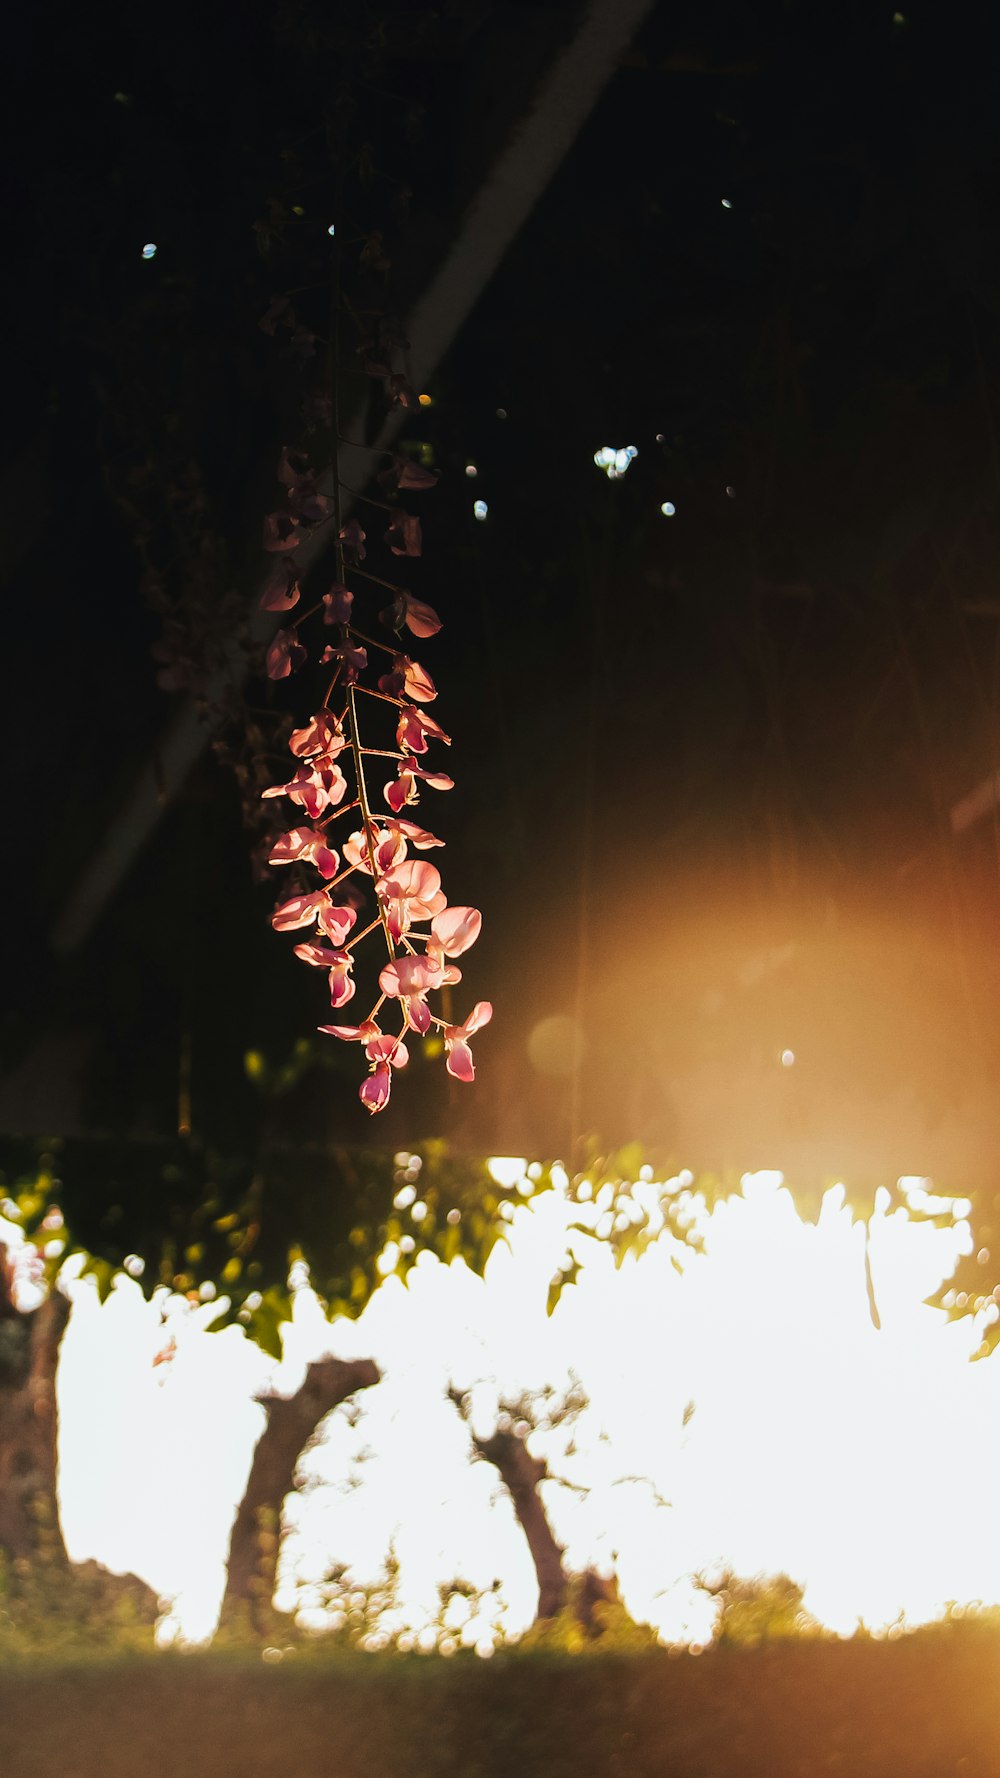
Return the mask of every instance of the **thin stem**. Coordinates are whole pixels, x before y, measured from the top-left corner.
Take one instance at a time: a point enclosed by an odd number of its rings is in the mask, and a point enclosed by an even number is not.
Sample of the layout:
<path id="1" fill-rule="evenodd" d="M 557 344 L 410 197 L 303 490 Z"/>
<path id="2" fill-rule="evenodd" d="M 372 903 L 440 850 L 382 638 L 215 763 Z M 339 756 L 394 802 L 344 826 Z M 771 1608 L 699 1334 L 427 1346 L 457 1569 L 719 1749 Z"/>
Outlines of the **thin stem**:
<path id="1" fill-rule="evenodd" d="M 349 568 L 349 572 L 356 574 L 397 594 L 402 593 L 408 593 L 409 589 L 403 588 L 397 584 L 389 582 L 383 578 L 353 565 Z"/>
<path id="2" fill-rule="evenodd" d="M 357 690 L 382 701 L 386 701 L 401 709 L 407 706 L 404 700 L 359 683 L 351 690 Z"/>
<path id="3" fill-rule="evenodd" d="M 348 438 L 338 433 L 338 441 L 349 445 L 353 448 L 365 451 L 371 454 L 382 456 L 390 456 L 394 455 L 393 451 L 379 448 L 366 443 Z"/>
<path id="4" fill-rule="evenodd" d="M 351 494 L 354 499 L 359 500 L 369 505 L 380 509 L 391 514 L 398 510 L 387 503 L 366 495 L 362 493 L 345 482 L 339 483 L 343 490 Z"/>
<path id="5" fill-rule="evenodd" d="M 399 752 L 388 750 L 368 747 L 364 747 L 360 750 L 365 757 L 384 757 L 396 760 L 400 760 L 409 756 Z"/>
<path id="6" fill-rule="evenodd" d="M 343 663 L 339 660 L 337 666 L 326 690 L 322 703 L 322 708 L 328 708 L 330 697 L 340 675 Z M 343 715 L 346 714 L 346 706 L 344 711 L 339 721 L 343 721 Z"/>
<path id="7" fill-rule="evenodd" d="M 354 761 L 359 800 L 362 812 L 367 853 L 374 883 L 378 878 L 373 835 L 373 822 L 368 804 L 355 701 L 356 687 L 352 684 L 348 689 L 348 699 L 351 745 Z M 380 902 L 380 918 L 390 958 L 394 960 L 395 951 L 388 923 L 388 913 Z"/>
<path id="8" fill-rule="evenodd" d="M 338 816 L 342 815 L 359 806 L 359 799 L 355 799 L 351 802 L 343 805 L 313 824 L 318 829 L 323 829 Z"/>
<path id="9" fill-rule="evenodd" d="M 320 609 L 323 602 L 322 597 L 313 604 L 292 621 L 289 627 L 295 629 Z"/>
<path id="10" fill-rule="evenodd" d="M 349 627 L 352 634 L 369 646 L 373 646 L 393 656 L 397 654 L 399 650 L 375 638 L 369 636 L 352 624 Z"/>
<path id="11" fill-rule="evenodd" d="M 335 557 L 338 583 L 344 584 L 344 551 L 340 534 L 343 528 L 341 485 L 339 477 L 339 433 L 340 429 L 339 384 L 340 315 L 341 305 L 340 247 L 335 239 L 333 249 L 333 275 L 330 356 L 333 515 L 335 527 Z"/>
<path id="12" fill-rule="evenodd" d="M 379 916 L 360 932 L 354 935 L 343 948 L 348 951 L 363 940 L 368 934 L 381 924 L 381 918 Z"/>
<path id="13" fill-rule="evenodd" d="M 361 867 L 352 864 L 342 871 L 333 879 L 323 886 L 329 893 L 350 875 Z"/>

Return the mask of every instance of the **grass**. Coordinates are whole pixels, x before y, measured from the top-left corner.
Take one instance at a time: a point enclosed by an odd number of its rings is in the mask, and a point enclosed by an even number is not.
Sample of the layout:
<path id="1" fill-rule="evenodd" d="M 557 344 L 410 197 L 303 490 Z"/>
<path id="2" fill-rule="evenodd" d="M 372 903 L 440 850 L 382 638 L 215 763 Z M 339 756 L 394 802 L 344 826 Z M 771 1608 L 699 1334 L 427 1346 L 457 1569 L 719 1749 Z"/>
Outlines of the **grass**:
<path id="1" fill-rule="evenodd" d="M 497 1655 L 494 1659 L 298 1654 L 272 1666 L 248 1655 L 206 1652 L 106 1658 L 57 1664 L 18 1660 L 0 1673 L 0 1773 L 9 1778 L 535 1778 L 806 1778 L 1000 1778 L 1000 1629 L 958 1623 L 893 1641 L 783 1642 L 753 1650 L 718 1648 L 697 1658 L 658 1651 L 636 1656 Z"/>

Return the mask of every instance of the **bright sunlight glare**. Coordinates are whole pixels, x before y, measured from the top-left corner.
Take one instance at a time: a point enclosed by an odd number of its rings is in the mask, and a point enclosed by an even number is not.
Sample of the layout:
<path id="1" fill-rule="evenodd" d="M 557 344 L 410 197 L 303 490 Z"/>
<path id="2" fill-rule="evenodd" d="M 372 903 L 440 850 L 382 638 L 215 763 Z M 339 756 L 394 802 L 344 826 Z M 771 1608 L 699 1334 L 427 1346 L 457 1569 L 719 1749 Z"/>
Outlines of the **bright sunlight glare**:
<path id="1" fill-rule="evenodd" d="M 863 1226 L 851 1220 L 841 1187 L 827 1192 L 816 1226 L 801 1221 L 778 1173 L 747 1175 L 743 1193 L 701 1217 L 705 1254 L 686 1253 L 667 1234 L 616 1271 L 610 1252 L 568 1226 L 581 1212 L 556 1190 L 524 1204 L 525 1162 L 498 1156 L 492 1175 L 511 1195 L 507 1233 L 480 1281 L 459 1261 L 447 1269 L 425 1254 L 406 1287 L 387 1277 L 357 1323 L 328 1326 L 310 1289 L 299 1288 L 279 1368 L 236 1331 L 205 1332 L 214 1309 L 160 1296 L 151 1303 L 124 1277 L 101 1308 L 90 1284 L 79 1280 L 59 1373 L 62 1514 L 70 1555 L 138 1572 L 171 1603 L 164 1633 L 195 1640 L 211 1634 L 221 1597 L 229 1530 L 265 1413 L 253 1396 L 269 1387 L 296 1389 L 308 1361 L 326 1352 L 376 1358 L 384 1380 L 330 1417 L 306 1463 L 310 1487 L 290 1502 L 278 1604 L 310 1606 L 309 1585 L 335 1563 L 348 1563 L 356 1584 L 377 1578 L 390 1548 L 399 1561 L 399 1629 L 418 1641 L 438 1605 L 437 1584 L 461 1575 L 486 1596 L 463 1635 L 486 1652 L 499 1628 L 515 1634 L 533 1619 L 536 1587 L 526 1545 L 494 1469 L 469 1460 L 469 1434 L 445 1390 L 469 1391 L 472 1429 L 489 1433 L 501 1399 L 579 1378 L 589 1399 L 567 1442 L 567 1429 L 531 1434 L 530 1448 L 565 1480 L 546 1483 L 546 1504 L 571 1569 L 615 1567 L 628 1608 L 673 1641 L 706 1641 L 714 1607 L 691 1577 L 729 1567 L 742 1576 L 785 1572 L 804 1585 L 806 1609 L 837 1632 L 933 1619 L 952 1601 L 1000 1602 L 1000 1549 L 985 1537 L 1000 1451 L 1000 1362 L 967 1363 L 979 1339 L 972 1322 L 951 1323 L 924 1303 L 970 1238 L 966 1223 L 943 1230 L 876 1206 L 868 1250 L 881 1330 L 874 1329 L 865 1283 Z M 547 1319 L 547 1284 L 567 1249 L 582 1263 L 578 1279 Z M 963 1455 L 961 1513 L 954 1510 L 957 1451 Z M 977 1428 L 975 1462 L 968 1461 L 969 1427 Z"/>

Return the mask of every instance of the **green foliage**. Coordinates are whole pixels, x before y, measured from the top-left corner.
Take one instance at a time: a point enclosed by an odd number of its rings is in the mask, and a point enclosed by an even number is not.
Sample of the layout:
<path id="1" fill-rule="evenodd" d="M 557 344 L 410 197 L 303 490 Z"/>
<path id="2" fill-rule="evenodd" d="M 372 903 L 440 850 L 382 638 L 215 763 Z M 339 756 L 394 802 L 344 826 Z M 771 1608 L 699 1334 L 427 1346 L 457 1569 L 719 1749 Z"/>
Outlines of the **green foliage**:
<path id="1" fill-rule="evenodd" d="M 803 1606 L 803 1587 L 784 1574 L 743 1578 L 728 1570 L 710 1582 L 699 1576 L 698 1585 L 720 1603 L 714 1629 L 714 1640 L 720 1646 L 752 1648 L 771 1642 L 796 1637 L 825 1635 L 822 1628 Z"/>
<path id="2" fill-rule="evenodd" d="M 11 1557 L 0 1549 L 0 1662 L 19 1656 L 43 1655 L 48 1659 L 71 1658 L 96 1651 L 123 1653 L 152 1648 L 152 1630 L 159 1610 L 154 1594 L 133 1575 L 116 1576 L 93 1562 L 68 1566 L 46 1502 L 35 1503 L 35 1546 L 30 1556 Z"/>
<path id="3" fill-rule="evenodd" d="M 419 1156 L 332 1147 L 265 1150 L 259 1167 L 221 1156 L 193 1141 L 147 1144 L 71 1140 L 39 1146 L 7 1140 L 1 1150 L 0 1205 L 30 1240 L 50 1244 L 49 1276 L 73 1253 L 82 1253 L 103 1297 L 122 1268 L 150 1291 L 160 1286 L 207 1301 L 220 1297 L 218 1326 L 239 1319 L 268 1351 L 278 1351 L 280 1325 L 292 1312 L 287 1280 L 291 1264 L 302 1261 L 330 1315 L 359 1316 L 386 1270 L 384 1256 L 390 1242 L 395 1252 L 389 1270 L 404 1281 L 424 1251 L 446 1262 L 460 1255 L 479 1273 L 505 1229 L 498 1213 L 502 1195 L 483 1160 L 455 1156 L 441 1143 L 425 1143 Z M 58 1218 L 59 1234 L 49 1243 L 47 1219 Z"/>
<path id="4" fill-rule="evenodd" d="M 591 1604 L 587 1597 L 588 1576 L 582 1575 L 571 1578 L 565 1605 L 557 1616 L 538 1620 L 512 1646 L 525 1656 L 541 1652 L 575 1655 L 589 1653 L 624 1655 L 639 1654 L 660 1645 L 654 1628 L 634 1620 L 615 1589 L 613 1597 L 598 1599 Z"/>
<path id="5" fill-rule="evenodd" d="M 149 1292 L 160 1286 L 206 1302 L 219 1298 L 218 1328 L 236 1319 L 269 1354 L 280 1355 L 281 1326 L 290 1317 L 289 1268 L 301 1262 L 330 1316 L 358 1317 L 384 1275 L 406 1279 L 424 1252 L 446 1264 L 459 1257 L 480 1276 L 496 1243 L 505 1239 L 516 1209 L 553 1190 L 562 1193 L 576 1213 L 571 1226 L 573 1245 L 550 1284 L 549 1311 L 578 1276 L 592 1240 L 610 1247 L 618 1267 L 666 1234 L 675 1256 L 700 1249 L 699 1218 L 730 1187 L 685 1173 L 656 1182 L 637 1145 L 594 1161 L 571 1179 L 560 1165 L 533 1163 L 509 1186 L 498 1186 L 485 1157 L 459 1156 L 441 1142 L 426 1142 L 413 1154 L 317 1145 L 264 1149 L 258 1165 L 221 1155 L 193 1140 L 145 1144 L 74 1139 L 45 1145 L 7 1140 L 0 1145 L 0 1203 L 6 1216 L 44 1249 L 49 1283 L 67 1258 L 79 1253 L 103 1300 L 123 1268 Z"/>

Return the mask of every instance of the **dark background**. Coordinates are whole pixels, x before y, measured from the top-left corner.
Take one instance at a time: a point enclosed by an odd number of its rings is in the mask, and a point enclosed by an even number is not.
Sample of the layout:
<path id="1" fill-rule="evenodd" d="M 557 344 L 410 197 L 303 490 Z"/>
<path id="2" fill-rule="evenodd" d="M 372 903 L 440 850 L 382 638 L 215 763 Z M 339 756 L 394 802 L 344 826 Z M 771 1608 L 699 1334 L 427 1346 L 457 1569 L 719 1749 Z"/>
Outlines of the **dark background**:
<path id="1" fill-rule="evenodd" d="M 452 1141 L 507 1152 L 565 1153 L 588 1132 L 696 1167 L 780 1166 L 802 1179 L 930 1171 L 956 1185 L 990 1181 L 997 1151 L 997 809 L 957 826 L 952 809 L 999 769 L 998 145 L 992 39 L 985 7 L 657 4 L 437 374 L 406 435 L 431 447 L 442 481 L 415 501 L 426 540 L 408 583 L 440 609 L 446 629 L 417 650 L 436 677 L 457 789 L 418 811 L 450 843 L 441 868 L 450 900 L 481 905 L 486 925 L 459 995 L 495 1004 L 469 1090 L 418 1058 L 382 1120 L 362 1122 L 354 1052 L 306 1065 L 271 1114 L 289 1140 Z M 326 1015 L 322 989 L 270 927 L 233 776 L 208 748 L 85 943 L 56 955 L 52 927 L 184 695 L 158 685 L 165 613 L 149 606 L 151 560 L 224 636 L 260 587 L 260 529 L 290 413 L 288 354 L 257 323 L 296 263 L 318 264 L 342 154 L 371 150 L 362 227 L 383 230 L 397 312 L 414 307 L 580 7 L 484 3 L 407 9 L 255 5 L 17 16 L 8 109 L 15 191 L 6 215 L 8 321 L 0 566 L 5 604 L 4 758 L 7 856 L 0 1122 L 8 1132 L 170 1135 L 188 1072 L 194 1135 L 237 1145 L 257 1102 L 246 1053 L 277 1067 Z M 255 709 L 312 710 L 307 680 L 247 689 Z M 302 207 L 301 230 L 264 255 L 256 227 L 277 205 Z M 627 475 L 610 484 L 592 462 L 602 444 L 638 447 Z M 543 1026 L 574 1020 L 580 1048 Z"/>

